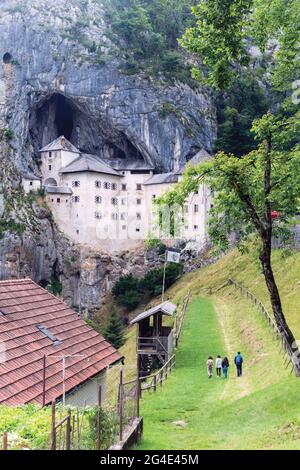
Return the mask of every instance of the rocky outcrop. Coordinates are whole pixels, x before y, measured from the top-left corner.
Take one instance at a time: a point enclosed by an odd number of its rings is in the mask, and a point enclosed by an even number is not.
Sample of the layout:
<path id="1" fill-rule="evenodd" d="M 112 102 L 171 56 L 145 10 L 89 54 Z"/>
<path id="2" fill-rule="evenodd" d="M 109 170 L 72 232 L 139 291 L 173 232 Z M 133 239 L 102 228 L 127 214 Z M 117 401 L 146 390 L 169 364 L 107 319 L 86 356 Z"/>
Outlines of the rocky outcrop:
<path id="1" fill-rule="evenodd" d="M 169 84 L 140 76 L 130 76 L 122 73 L 122 52 L 116 51 L 110 40 L 109 28 L 104 19 L 104 7 L 101 1 L 54 0 L 3 1 L 0 7 L 0 161 L 0 279 L 28 276 L 42 285 L 48 285 L 55 280 L 62 286 L 63 297 L 70 305 L 92 312 L 100 306 L 115 279 L 126 271 L 142 276 L 147 266 L 144 249 L 134 254 L 126 252 L 116 257 L 101 253 L 79 248 L 58 232 L 47 209 L 41 202 L 26 198 L 20 187 L 21 171 L 38 172 L 39 148 L 62 134 L 83 150 L 104 157 L 127 157 L 142 158 L 154 164 L 157 170 L 172 170 L 191 157 L 202 147 L 210 151 L 215 135 L 214 111 L 209 95 L 201 88 L 194 90 L 182 83 Z"/>

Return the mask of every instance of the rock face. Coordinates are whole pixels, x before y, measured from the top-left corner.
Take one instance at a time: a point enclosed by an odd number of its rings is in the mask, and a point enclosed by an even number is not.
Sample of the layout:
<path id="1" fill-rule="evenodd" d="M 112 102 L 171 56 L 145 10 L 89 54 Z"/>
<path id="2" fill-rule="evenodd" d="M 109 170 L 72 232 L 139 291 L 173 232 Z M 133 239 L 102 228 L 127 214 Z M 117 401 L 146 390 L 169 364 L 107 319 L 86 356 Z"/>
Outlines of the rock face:
<path id="1" fill-rule="evenodd" d="M 113 281 L 123 272 L 135 271 L 141 274 L 145 269 L 144 253 L 122 254 L 116 259 L 100 253 L 84 252 L 70 243 L 53 225 L 48 212 L 39 205 L 12 203 L 20 182 L 20 170 L 38 172 L 39 149 L 62 133 L 82 150 L 105 157 L 127 157 L 142 158 L 154 164 L 157 170 L 170 171 L 193 156 L 200 148 L 211 149 L 215 134 L 214 108 L 208 95 L 202 89 L 194 90 L 180 82 L 172 85 L 138 76 L 129 76 L 122 73 L 122 52 L 117 54 L 109 38 L 109 26 L 105 22 L 105 8 L 99 0 L 81 1 L 35 0 L 21 1 L 3 0 L 0 9 L 0 151 L 1 165 L 8 165 L 11 171 L 1 174 L 0 207 L 0 222 L 12 218 L 25 226 L 21 233 L 6 227 L 0 240 L 0 278 L 29 276 L 46 286 L 53 278 L 59 279 L 63 287 L 63 295 L 70 305 L 92 310 L 101 304 Z"/>
<path id="2" fill-rule="evenodd" d="M 155 83 L 137 76 L 127 76 L 119 72 L 122 58 L 113 59 L 113 47 L 108 38 L 108 26 L 104 21 L 104 7 L 98 2 L 67 1 L 61 2 L 52 0 L 44 1 L 33 0 L 20 2 L 3 1 L 0 13 L 0 57 L 4 61 L 0 74 L 0 89 L 6 98 L 0 100 L 8 126 L 15 131 L 15 159 L 21 167 L 32 166 L 32 158 L 37 156 L 38 148 L 63 133 L 77 145 L 86 151 L 106 155 L 136 155 L 154 163 L 158 169 L 170 171 L 178 161 L 184 162 L 203 147 L 210 151 L 215 131 L 212 106 L 209 98 L 201 89 L 194 91 L 186 85 L 178 84 L 173 86 Z"/>

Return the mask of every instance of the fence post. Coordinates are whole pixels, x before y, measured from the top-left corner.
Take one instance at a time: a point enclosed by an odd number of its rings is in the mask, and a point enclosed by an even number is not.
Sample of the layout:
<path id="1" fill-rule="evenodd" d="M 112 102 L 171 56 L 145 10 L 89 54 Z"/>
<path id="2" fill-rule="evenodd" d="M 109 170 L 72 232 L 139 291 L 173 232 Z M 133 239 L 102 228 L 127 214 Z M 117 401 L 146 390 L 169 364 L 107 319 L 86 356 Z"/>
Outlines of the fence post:
<path id="1" fill-rule="evenodd" d="M 136 417 L 139 418 L 140 414 L 140 405 L 141 389 L 141 385 L 139 376 L 137 376 L 136 393 Z"/>
<path id="2" fill-rule="evenodd" d="M 102 388 L 103 387 L 99 386 L 98 395 L 98 409 L 97 428 L 97 450 L 100 450 L 101 446 L 101 437 L 102 419 Z"/>
<path id="3" fill-rule="evenodd" d="M 8 435 L 6 431 L 3 434 L 3 449 L 4 451 L 8 450 Z"/>
<path id="4" fill-rule="evenodd" d="M 71 450 L 71 411 L 72 410 L 68 409 L 68 414 L 66 424 L 66 450 Z"/>
<path id="5" fill-rule="evenodd" d="M 46 355 L 44 355 L 43 358 L 43 399 L 42 406 L 45 407 L 46 397 Z"/>
<path id="6" fill-rule="evenodd" d="M 164 385 L 163 384 L 163 370 L 161 370 L 160 373 L 160 386 Z"/>
<path id="7" fill-rule="evenodd" d="M 55 400 L 52 401 L 51 418 L 51 431 L 50 446 L 50 450 L 56 450 L 56 421 L 55 423 L 56 417 L 56 404 Z"/>
<path id="8" fill-rule="evenodd" d="M 119 391 L 120 400 L 119 402 L 120 410 L 119 416 L 120 414 L 120 441 L 124 440 L 123 439 L 123 369 L 121 369 L 120 372 L 120 378 Z"/>
<path id="9" fill-rule="evenodd" d="M 153 389 L 154 387 L 154 392 L 156 392 L 157 386 L 157 375 L 154 375 L 154 384 Z"/>

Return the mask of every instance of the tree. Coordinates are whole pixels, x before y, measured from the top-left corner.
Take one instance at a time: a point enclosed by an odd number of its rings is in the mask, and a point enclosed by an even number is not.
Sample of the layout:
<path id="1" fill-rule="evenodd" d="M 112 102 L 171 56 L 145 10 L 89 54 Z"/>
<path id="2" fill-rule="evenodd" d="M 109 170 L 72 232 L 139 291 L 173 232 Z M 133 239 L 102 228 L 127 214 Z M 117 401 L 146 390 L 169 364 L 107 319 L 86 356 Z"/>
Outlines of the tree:
<path id="1" fill-rule="evenodd" d="M 214 193 L 214 206 L 211 211 L 209 231 L 212 241 L 222 249 L 227 248 L 229 235 L 234 231 L 238 234 L 240 241 L 247 239 L 249 235 L 255 232 L 259 242 L 259 258 L 270 298 L 275 320 L 279 330 L 293 352 L 293 363 L 296 374 L 300 376 L 299 351 L 294 336 L 286 321 L 272 267 L 272 235 L 278 231 L 284 231 L 289 220 L 297 213 L 300 188 L 300 113 L 297 106 L 290 97 L 293 89 L 291 82 L 299 70 L 300 59 L 299 54 L 300 24 L 299 1 L 271 0 L 267 2 L 260 0 L 203 0 L 193 11 L 196 18 L 196 26 L 186 31 L 181 43 L 189 50 L 200 55 L 204 68 L 193 73 L 207 77 L 206 81 L 219 90 L 229 89 L 233 81 L 250 62 L 249 43 L 257 44 L 263 53 L 272 40 L 276 40 L 276 51 L 269 66 L 271 80 L 267 85 L 278 90 L 288 91 L 288 97 L 273 113 L 269 112 L 253 122 L 252 130 L 258 143 L 257 149 L 239 155 L 221 151 L 211 161 L 203 162 L 194 168 L 189 167 L 180 183 L 166 195 L 156 201 L 160 204 L 183 204 L 189 194 L 197 189 L 200 183 L 204 182 L 209 185 Z M 273 214 L 280 214 L 280 222 L 274 223 Z M 291 52 L 288 46 L 291 40 Z"/>
<path id="2" fill-rule="evenodd" d="M 115 307 L 112 307 L 110 313 L 108 321 L 104 334 L 105 339 L 111 343 L 116 349 L 118 349 L 125 344 L 125 328 L 123 323 Z"/>

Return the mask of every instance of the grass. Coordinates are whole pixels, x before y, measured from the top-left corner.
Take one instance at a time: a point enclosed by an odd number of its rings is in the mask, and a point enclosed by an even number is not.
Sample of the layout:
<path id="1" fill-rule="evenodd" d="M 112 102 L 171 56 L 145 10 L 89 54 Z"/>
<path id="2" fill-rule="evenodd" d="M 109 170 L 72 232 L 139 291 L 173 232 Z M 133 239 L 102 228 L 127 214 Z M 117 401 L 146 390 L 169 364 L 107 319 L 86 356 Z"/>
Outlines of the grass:
<path id="1" fill-rule="evenodd" d="M 272 335 L 269 325 L 253 305 L 231 286 L 220 287 L 232 276 L 249 287 L 269 307 L 268 296 L 253 251 L 246 256 L 235 252 L 231 253 L 216 264 L 185 276 L 168 291 L 168 297 L 176 301 L 181 300 L 189 287 L 193 295 L 193 299 L 189 307 L 182 338 L 177 355 L 177 365 L 175 371 L 159 392 L 144 395 L 140 412 L 144 418 L 144 437 L 139 449 L 297 449 L 300 445 L 300 411 L 298 407 L 300 381 L 285 368 L 279 345 Z M 299 292 L 300 254 L 293 252 L 287 257 L 282 251 L 276 251 L 274 258 L 275 273 L 280 287 L 286 316 L 296 335 L 300 334 L 299 315 Z M 229 380 L 213 378 L 210 382 L 206 374 L 206 356 L 226 353 L 231 361 Z M 232 359 L 237 350 L 242 350 L 245 359 L 244 376 L 240 379 L 236 379 L 232 365 Z M 212 287 L 213 295 L 207 295 Z"/>

